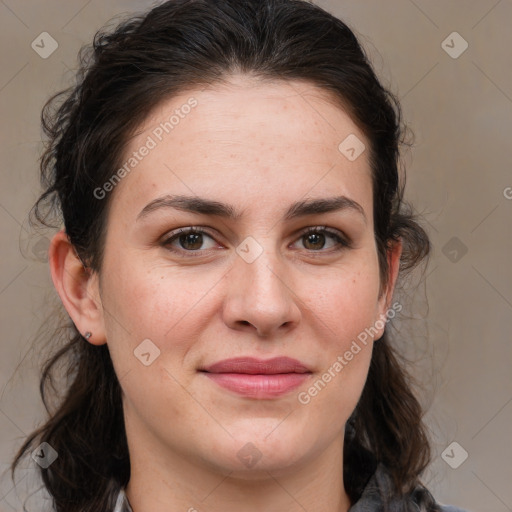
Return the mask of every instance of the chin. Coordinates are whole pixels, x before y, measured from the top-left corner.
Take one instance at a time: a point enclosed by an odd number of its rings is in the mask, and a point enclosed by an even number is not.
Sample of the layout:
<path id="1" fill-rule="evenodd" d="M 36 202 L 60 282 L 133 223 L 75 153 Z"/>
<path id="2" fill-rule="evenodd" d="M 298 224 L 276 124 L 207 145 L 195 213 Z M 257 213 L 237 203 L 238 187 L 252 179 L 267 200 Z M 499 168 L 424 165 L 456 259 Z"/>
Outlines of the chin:
<path id="1" fill-rule="evenodd" d="M 256 428 L 257 421 L 253 421 L 252 428 L 246 428 L 235 433 L 230 428 L 226 429 L 231 432 L 233 436 L 218 443 L 213 442 L 209 444 L 213 448 L 209 453 L 210 461 L 212 455 L 217 466 L 222 465 L 224 471 L 232 472 L 230 477 L 248 480 L 268 479 L 270 473 L 274 475 L 287 472 L 308 458 L 308 454 L 303 451 L 308 445 L 304 438 L 304 432 L 291 432 L 285 426 L 284 422 L 279 425 L 279 421 L 272 420 L 272 428 L 264 429 Z M 270 423 L 267 417 L 265 424 Z M 310 445 L 315 445 L 314 440 Z"/>

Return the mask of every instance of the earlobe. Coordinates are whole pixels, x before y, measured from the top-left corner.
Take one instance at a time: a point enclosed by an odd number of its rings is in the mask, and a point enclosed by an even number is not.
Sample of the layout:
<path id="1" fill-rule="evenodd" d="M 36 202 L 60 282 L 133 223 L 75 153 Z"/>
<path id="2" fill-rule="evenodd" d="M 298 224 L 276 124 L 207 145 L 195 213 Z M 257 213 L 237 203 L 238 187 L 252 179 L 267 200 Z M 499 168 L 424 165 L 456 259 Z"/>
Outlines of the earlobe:
<path id="1" fill-rule="evenodd" d="M 49 250 L 49 261 L 51 274 L 54 285 L 64 306 L 79 332 L 85 337 L 86 333 L 94 333 L 94 337 L 90 335 L 86 337 L 88 342 L 97 345 L 106 344 L 106 339 L 103 318 L 103 311 L 99 291 L 98 274 L 85 267 L 75 251 L 63 228 L 52 239 Z"/>

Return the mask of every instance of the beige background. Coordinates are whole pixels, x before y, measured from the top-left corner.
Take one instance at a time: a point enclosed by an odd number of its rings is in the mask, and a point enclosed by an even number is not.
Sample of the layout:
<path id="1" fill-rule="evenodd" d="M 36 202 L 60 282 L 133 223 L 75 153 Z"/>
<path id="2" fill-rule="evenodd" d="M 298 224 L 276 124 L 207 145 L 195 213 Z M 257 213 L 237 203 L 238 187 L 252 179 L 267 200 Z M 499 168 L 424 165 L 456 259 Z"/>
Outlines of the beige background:
<path id="1" fill-rule="evenodd" d="M 401 98 L 406 119 L 416 136 L 415 148 L 407 154 L 408 174 L 407 196 L 423 216 L 434 245 L 434 253 L 418 293 L 407 298 L 407 313 L 417 319 L 403 322 L 398 343 L 417 363 L 416 374 L 424 378 L 423 402 L 429 408 L 426 417 L 433 434 L 434 461 L 425 478 L 437 499 L 476 511 L 503 512 L 512 510 L 512 391 L 511 366 L 512 290 L 511 253 L 512 183 L 510 141 L 512 126 L 512 2 L 508 0 L 426 0 L 318 0 L 318 4 L 344 19 L 359 34 L 384 82 Z M 37 161 L 40 150 L 39 114 L 44 101 L 71 78 L 80 46 L 90 41 L 95 31 L 116 14 L 143 10 L 153 3 L 141 0 L 45 0 L 0 0 L 0 77 L 1 161 L 0 222 L 2 236 L 0 280 L 1 349 L 0 374 L 0 511 L 21 510 L 19 499 L 33 483 L 34 468 L 28 460 L 20 473 L 21 483 L 16 491 L 5 471 L 22 438 L 42 420 L 43 410 L 39 398 L 36 370 L 40 360 L 39 348 L 32 349 L 33 338 L 56 299 L 43 255 L 48 244 L 39 234 L 29 238 L 26 216 L 39 191 Z M 45 60 L 30 47 L 33 40 L 45 30 L 58 42 L 58 49 Z M 457 58 L 450 57 L 441 44 L 455 30 L 470 46 Z M 447 452 L 452 463 L 459 461 L 465 449 L 469 457 L 454 470 L 440 456 L 454 440 L 460 445 Z M 447 39 L 452 52 L 460 49 L 461 39 Z M 37 494 L 28 503 L 42 503 Z"/>

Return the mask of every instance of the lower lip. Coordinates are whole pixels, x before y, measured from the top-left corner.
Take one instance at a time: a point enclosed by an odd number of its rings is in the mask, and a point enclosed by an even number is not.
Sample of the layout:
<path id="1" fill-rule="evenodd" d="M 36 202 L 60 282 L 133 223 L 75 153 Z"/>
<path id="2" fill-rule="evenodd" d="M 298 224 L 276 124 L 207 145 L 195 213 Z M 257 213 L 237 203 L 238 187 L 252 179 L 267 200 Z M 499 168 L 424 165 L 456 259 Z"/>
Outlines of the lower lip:
<path id="1" fill-rule="evenodd" d="M 254 375 L 250 374 L 230 373 L 211 373 L 205 372 L 206 376 L 218 384 L 219 386 L 247 397 L 263 399 L 277 397 L 285 394 L 296 388 L 309 378 L 310 373 L 264 374 L 258 374 Z"/>

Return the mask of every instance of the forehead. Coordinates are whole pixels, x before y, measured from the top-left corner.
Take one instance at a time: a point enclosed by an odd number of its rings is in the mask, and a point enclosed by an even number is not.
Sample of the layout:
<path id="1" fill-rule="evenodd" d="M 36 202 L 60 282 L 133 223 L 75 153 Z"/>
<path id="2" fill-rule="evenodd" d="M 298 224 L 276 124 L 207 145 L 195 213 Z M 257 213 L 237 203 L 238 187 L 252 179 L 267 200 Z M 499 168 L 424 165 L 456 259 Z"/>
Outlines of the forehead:
<path id="1" fill-rule="evenodd" d="M 191 89 L 161 102 L 148 116 L 130 140 L 122 160 L 129 171 L 116 187 L 116 195 L 121 195 L 124 201 L 137 205 L 164 192 L 195 194 L 212 197 L 220 191 L 234 200 L 241 197 L 242 191 L 247 198 L 272 201 L 277 198 L 269 191 L 280 192 L 283 202 L 287 194 L 304 195 L 326 194 L 334 188 L 341 194 L 358 196 L 358 202 L 365 202 L 364 196 L 372 191 L 366 150 L 355 161 L 350 161 L 340 150 L 340 144 L 350 136 L 367 145 L 364 136 L 350 117 L 329 93 L 308 82 L 298 81 L 263 81 L 236 75 L 229 78 L 229 83 L 213 85 L 202 89 Z"/>
<path id="2" fill-rule="evenodd" d="M 216 137 L 219 142 L 223 133 L 231 135 L 227 142 L 234 144 L 240 142 L 249 150 L 266 142 L 270 147 L 281 147 L 285 144 L 292 145 L 296 141 L 312 146 L 319 145 L 331 150 L 343 134 L 355 133 L 364 138 L 353 121 L 341 106 L 341 102 L 334 94 L 306 81 L 263 80 L 241 75 L 230 76 L 228 82 L 215 84 L 201 89 L 187 91 L 160 103 L 148 117 L 138 131 L 142 135 L 156 132 L 157 138 L 161 135 L 165 138 L 190 138 L 191 143 L 200 136 Z M 198 106 L 188 108 L 192 102 Z M 251 139 L 246 136 L 251 134 L 255 136 Z M 276 133 L 281 138 L 275 139 Z"/>

